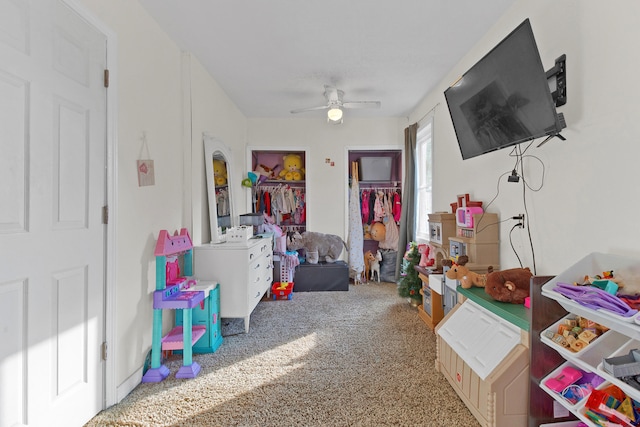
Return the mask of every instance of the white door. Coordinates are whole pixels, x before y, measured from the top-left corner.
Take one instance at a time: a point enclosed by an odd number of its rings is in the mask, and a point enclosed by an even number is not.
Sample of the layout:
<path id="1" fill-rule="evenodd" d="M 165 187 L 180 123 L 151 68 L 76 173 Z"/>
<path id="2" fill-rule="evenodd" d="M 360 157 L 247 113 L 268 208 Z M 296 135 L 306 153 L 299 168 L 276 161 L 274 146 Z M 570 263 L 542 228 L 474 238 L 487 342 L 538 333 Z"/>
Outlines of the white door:
<path id="1" fill-rule="evenodd" d="M 82 19 L 60 0 L 0 0 L 0 377 L 0 426 L 80 426 L 102 409 L 104 365 L 100 352 L 104 334 L 105 270 L 105 230 L 101 212 L 106 199 L 106 91 L 103 80 L 106 57 L 106 37 Z"/>

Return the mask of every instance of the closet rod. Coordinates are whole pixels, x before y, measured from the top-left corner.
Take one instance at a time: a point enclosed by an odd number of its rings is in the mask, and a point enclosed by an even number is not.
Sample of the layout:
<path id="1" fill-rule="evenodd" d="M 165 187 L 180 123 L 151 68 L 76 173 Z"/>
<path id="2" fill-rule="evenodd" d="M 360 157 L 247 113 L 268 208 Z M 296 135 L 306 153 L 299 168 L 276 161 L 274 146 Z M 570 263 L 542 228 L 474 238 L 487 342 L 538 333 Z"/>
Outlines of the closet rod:
<path id="1" fill-rule="evenodd" d="M 373 186 L 375 187 L 362 188 L 360 189 L 361 193 L 362 191 L 377 190 L 391 190 L 396 191 L 401 188 L 399 187 L 401 186 L 393 187 L 381 187 Z"/>

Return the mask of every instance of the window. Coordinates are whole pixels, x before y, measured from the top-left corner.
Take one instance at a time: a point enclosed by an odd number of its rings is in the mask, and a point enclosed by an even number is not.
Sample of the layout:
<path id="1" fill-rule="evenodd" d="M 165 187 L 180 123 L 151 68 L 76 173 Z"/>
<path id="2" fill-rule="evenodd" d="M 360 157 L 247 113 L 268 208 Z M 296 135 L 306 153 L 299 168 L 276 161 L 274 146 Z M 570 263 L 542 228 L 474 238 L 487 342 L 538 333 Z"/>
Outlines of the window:
<path id="1" fill-rule="evenodd" d="M 428 214 L 432 212 L 432 156 L 433 116 L 424 120 L 423 124 L 419 125 L 417 132 L 416 145 L 416 210 L 416 236 L 419 241 L 428 241 L 430 237 L 428 219 Z"/>

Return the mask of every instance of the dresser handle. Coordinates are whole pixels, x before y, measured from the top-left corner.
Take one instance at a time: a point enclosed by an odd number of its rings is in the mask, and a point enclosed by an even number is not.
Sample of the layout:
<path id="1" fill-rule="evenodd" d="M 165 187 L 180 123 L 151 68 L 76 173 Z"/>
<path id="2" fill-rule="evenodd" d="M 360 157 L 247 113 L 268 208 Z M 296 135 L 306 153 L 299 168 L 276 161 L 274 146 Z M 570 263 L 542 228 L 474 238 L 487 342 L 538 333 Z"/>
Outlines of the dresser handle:
<path id="1" fill-rule="evenodd" d="M 260 263 L 258 263 L 254 268 L 254 270 L 256 270 L 260 268 Z"/>
<path id="2" fill-rule="evenodd" d="M 260 292 L 258 292 L 254 298 L 256 298 L 260 297 Z"/>

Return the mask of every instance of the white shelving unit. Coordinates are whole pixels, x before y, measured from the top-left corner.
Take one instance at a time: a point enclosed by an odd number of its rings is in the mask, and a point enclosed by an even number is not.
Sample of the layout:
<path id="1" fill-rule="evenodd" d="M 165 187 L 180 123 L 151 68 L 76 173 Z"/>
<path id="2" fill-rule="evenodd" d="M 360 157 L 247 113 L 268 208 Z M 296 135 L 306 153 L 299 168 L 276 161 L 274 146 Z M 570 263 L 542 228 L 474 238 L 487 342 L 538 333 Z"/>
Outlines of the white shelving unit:
<path id="1" fill-rule="evenodd" d="M 598 323 L 610 329 L 581 351 L 574 353 L 546 338 L 543 332 L 539 338 L 542 342 L 559 353 L 569 364 L 588 372 L 595 373 L 606 380 L 605 384 L 615 384 L 634 400 L 640 401 L 640 390 L 633 387 L 607 373 L 602 366 L 602 359 L 627 354 L 631 349 L 640 348 L 640 314 L 626 318 L 614 314 L 605 310 L 596 310 L 582 305 L 562 295 L 554 290 L 557 283 L 569 283 L 580 282 L 585 275 L 592 275 L 600 274 L 604 271 L 614 270 L 614 274 L 619 274 L 623 277 L 630 277 L 637 276 L 640 271 L 640 260 L 632 259 L 608 254 L 594 253 L 587 256 L 575 264 L 568 270 L 552 279 L 542 286 L 542 295 L 556 301 L 571 315 L 577 315 Z M 543 386 L 547 378 L 555 377 L 555 369 L 540 381 L 540 387 L 554 399 L 587 425 L 597 427 L 585 414 L 585 406 L 586 398 L 573 406 L 559 394 Z M 549 327 L 549 329 L 557 328 L 557 324 L 563 319 L 559 319 L 557 323 Z"/>

